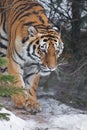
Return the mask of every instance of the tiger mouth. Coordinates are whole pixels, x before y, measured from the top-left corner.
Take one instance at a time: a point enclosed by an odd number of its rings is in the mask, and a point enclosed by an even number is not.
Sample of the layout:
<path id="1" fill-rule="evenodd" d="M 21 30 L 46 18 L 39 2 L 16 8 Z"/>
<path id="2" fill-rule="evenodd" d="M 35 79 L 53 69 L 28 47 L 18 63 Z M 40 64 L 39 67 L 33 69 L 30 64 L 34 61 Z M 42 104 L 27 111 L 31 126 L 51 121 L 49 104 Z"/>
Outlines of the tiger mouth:
<path id="1" fill-rule="evenodd" d="M 41 65 L 40 68 L 41 71 L 51 72 L 56 70 L 56 67 L 52 68 L 46 67 Z"/>

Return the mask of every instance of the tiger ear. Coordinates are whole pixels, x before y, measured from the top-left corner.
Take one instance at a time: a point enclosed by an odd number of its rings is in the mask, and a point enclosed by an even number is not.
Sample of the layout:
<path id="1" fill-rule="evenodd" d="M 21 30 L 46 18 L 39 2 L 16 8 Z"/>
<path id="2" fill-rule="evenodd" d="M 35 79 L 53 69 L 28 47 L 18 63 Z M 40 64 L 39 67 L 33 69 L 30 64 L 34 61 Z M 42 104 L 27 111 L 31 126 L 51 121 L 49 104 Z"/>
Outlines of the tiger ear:
<path id="1" fill-rule="evenodd" d="M 53 29 L 57 31 L 60 37 L 61 37 L 61 28 L 59 26 L 57 27 L 54 26 Z"/>
<path id="2" fill-rule="evenodd" d="M 30 26 L 28 29 L 29 34 L 32 38 L 33 37 L 36 35 L 37 31 L 35 28 L 36 27 Z"/>
<path id="3" fill-rule="evenodd" d="M 59 26 L 57 27 L 54 26 L 53 29 L 60 33 L 61 33 L 61 28 Z"/>

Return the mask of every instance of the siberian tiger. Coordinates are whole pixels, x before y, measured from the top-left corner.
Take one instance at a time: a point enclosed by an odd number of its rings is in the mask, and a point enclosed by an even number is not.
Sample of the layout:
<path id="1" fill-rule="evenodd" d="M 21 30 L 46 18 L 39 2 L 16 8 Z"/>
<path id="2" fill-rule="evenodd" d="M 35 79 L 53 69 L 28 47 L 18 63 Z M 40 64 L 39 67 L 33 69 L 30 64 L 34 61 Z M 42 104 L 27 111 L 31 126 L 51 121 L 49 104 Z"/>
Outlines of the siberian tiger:
<path id="1" fill-rule="evenodd" d="M 60 33 L 55 29 L 49 21 L 41 4 L 35 1 L 31 0 L 4 0 L 0 1 L 0 56 L 7 56 L 8 69 L 8 73 L 17 77 L 17 81 L 14 85 L 17 87 L 21 87 L 26 88 L 27 86 L 28 91 L 25 92 L 25 95 L 21 95 L 15 94 L 11 97 L 13 101 L 15 106 L 19 108 L 23 108 L 23 107 L 30 111 L 37 112 L 41 110 L 41 107 L 37 100 L 36 95 L 37 88 L 40 76 L 41 75 L 46 76 L 44 75 L 48 75 L 57 68 L 57 60 L 63 50 L 63 43 L 61 39 Z"/>

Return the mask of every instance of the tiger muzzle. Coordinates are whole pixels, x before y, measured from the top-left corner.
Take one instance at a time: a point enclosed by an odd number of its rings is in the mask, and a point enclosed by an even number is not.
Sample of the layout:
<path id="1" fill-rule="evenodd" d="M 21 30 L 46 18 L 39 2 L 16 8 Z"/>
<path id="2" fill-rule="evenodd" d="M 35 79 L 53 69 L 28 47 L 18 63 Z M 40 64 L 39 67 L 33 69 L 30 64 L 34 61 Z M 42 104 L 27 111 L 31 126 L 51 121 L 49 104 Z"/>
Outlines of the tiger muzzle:
<path id="1" fill-rule="evenodd" d="M 51 48 L 50 49 L 49 47 L 48 52 L 45 57 L 46 61 L 46 63 L 47 67 L 51 69 L 52 70 L 54 70 L 56 68 L 57 64 L 57 57 L 56 56 L 54 47 Z"/>
<path id="2" fill-rule="evenodd" d="M 42 65 L 43 65 L 46 70 L 46 68 L 50 71 L 54 71 L 55 70 L 57 65 L 57 61 L 56 54 L 51 54 L 49 53 L 45 55 Z"/>

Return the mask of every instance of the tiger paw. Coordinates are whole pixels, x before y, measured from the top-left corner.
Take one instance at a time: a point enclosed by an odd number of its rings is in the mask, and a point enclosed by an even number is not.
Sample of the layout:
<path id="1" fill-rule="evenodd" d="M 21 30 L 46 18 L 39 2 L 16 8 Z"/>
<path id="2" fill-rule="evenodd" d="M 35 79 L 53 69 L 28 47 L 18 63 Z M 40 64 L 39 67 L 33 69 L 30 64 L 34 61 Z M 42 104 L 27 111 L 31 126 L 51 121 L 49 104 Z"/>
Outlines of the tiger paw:
<path id="1" fill-rule="evenodd" d="M 25 107 L 26 111 L 28 111 L 33 114 L 37 113 L 42 111 L 41 105 L 35 100 L 33 100 L 29 99 L 27 102 Z"/>
<path id="2" fill-rule="evenodd" d="M 14 94 L 12 97 L 12 101 L 13 105 L 17 108 L 24 108 L 24 107 L 26 103 L 26 96 L 24 95 L 18 94 Z"/>

